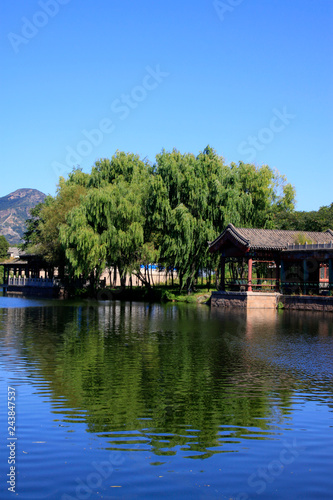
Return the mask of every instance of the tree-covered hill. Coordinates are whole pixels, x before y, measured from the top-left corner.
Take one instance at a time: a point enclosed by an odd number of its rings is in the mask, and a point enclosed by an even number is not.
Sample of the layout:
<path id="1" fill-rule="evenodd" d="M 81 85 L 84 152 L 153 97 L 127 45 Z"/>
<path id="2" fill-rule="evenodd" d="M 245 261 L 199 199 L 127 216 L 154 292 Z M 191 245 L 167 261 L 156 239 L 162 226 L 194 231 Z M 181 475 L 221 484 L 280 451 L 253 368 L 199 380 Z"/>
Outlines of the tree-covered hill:
<path id="1" fill-rule="evenodd" d="M 318 211 L 298 211 L 280 212 L 276 218 L 276 225 L 279 229 L 305 231 L 325 231 L 328 229 L 333 229 L 333 202 L 328 206 L 321 206 Z"/>

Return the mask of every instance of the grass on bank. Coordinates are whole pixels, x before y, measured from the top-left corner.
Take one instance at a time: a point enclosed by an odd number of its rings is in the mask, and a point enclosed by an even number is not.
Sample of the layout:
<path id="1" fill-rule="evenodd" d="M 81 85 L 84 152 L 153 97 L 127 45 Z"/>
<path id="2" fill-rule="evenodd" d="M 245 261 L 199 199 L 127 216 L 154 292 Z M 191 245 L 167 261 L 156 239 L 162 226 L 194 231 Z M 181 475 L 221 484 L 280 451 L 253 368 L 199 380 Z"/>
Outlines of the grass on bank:
<path id="1" fill-rule="evenodd" d="M 209 298 L 211 294 L 211 290 L 207 288 L 199 288 L 201 289 L 195 288 L 197 289 L 189 294 L 183 291 L 180 293 L 179 289 L 163 290 L 162 288 L 162 297 L 167 301 L 177 302 L 194 303 L 198 303 L 206 302 Z"/>
<path id="2" fill-rule="evenodd" d="M 194 291 L 188 294 L 186 290 L 180 291 L 178 287 L 155 286 L 155 287 L 149 289 L 144 287 L 129 287 L 124 289 L 108 287 L 100 288 L 95 295 L 98 300 L 129 300 L 140 301 L 163 302 L 206 303 L 210 297 L 212 289 L 204 286 L 197 286 Z M 71 295 L 83 298 L 88 298 L 90 295 L 88 289 L 75 289 Z"/>

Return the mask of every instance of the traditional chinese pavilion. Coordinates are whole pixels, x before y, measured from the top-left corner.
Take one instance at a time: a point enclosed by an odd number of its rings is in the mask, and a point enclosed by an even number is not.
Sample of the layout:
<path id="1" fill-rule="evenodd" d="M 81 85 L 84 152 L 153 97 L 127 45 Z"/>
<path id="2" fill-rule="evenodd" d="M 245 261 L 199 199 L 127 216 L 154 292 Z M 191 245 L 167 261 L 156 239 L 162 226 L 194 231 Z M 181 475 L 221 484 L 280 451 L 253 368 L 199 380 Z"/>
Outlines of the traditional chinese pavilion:
<path id="1" fill-rule="evenodd" d="M 44 260 L 41 256 L 33 254 L 28 254 L 19 251 L 20 255 L 2 262 L 0 264 L 4 269 L 4 277 L 2 287 L 8 292 L 30 294 L 39 294 L 47 296 L 57 295 L 59 286 L 59 270 L 54 268 Z"/>
<path id="2" fill-rule="evenodd" d="M 226 228 L 213 242 L 209 243 L 209 251 L 213 253 L 219 253 L 221 257 L 221 272 L 220 287 L 222 291 L 228 290 L 253 291 L 276 291 L 284 293 L 329 293 L 333 288 L 333 231 L 318 232 L 257 229 L 253 228 L 236 228 L 233 224 L 229 224 Z M 226 276 L 226 264 L 239 262 L 244 266 L 247 272 L 247 277 Z M 269 276 L 254 277 L 254 271 L 261 264 L 266 264 L 266 272 Z M 305 240 L 304 244 L 298 243 Z"/>

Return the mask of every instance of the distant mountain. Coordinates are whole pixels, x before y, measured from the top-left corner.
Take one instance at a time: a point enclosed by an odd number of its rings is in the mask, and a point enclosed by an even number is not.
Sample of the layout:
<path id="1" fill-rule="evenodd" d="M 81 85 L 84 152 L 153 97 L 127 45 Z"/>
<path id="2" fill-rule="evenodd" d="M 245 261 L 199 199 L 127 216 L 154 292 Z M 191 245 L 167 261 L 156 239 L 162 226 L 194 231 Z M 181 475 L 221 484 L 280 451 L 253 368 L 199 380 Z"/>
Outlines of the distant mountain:
<path id="1" fill-rule="evenodd" d="M 37 203 L 42 202 L 46 196 L 45 194 L 35 189 L 19 189 L 3 197 L 0 197 L 0 234 L 4 235 L 11 246 L 18 245 L 25 230 L 25 222 L 30 216 L 30 209 L 34 207 Z"/>

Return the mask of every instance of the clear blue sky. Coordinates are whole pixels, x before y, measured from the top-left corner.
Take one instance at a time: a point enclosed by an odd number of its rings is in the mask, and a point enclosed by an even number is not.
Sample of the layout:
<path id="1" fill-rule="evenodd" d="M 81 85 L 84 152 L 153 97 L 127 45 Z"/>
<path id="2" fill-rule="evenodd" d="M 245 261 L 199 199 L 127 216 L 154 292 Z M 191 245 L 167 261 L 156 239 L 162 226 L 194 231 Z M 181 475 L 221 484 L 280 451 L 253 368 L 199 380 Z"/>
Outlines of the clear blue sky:
<path id="1" fill-rule="evenodd" d="M 96 159 L 111 156 L 117 149 L 136 153 L 153 161 L 162 148 L 197 153 L 209 143 L 228 163 L 242 161 L 274 167 L 297 188 L 297 210 L 313 210 L 333 202 L 333 2 L 329 0 L 207 0 L 93 0 L 2 0 L 1 5 L 1 164 L 0 197 L 22 187 L 31 187 L 54 195 L 59 175 L 66 175 L 76 163 L 88 172 Z"/>

